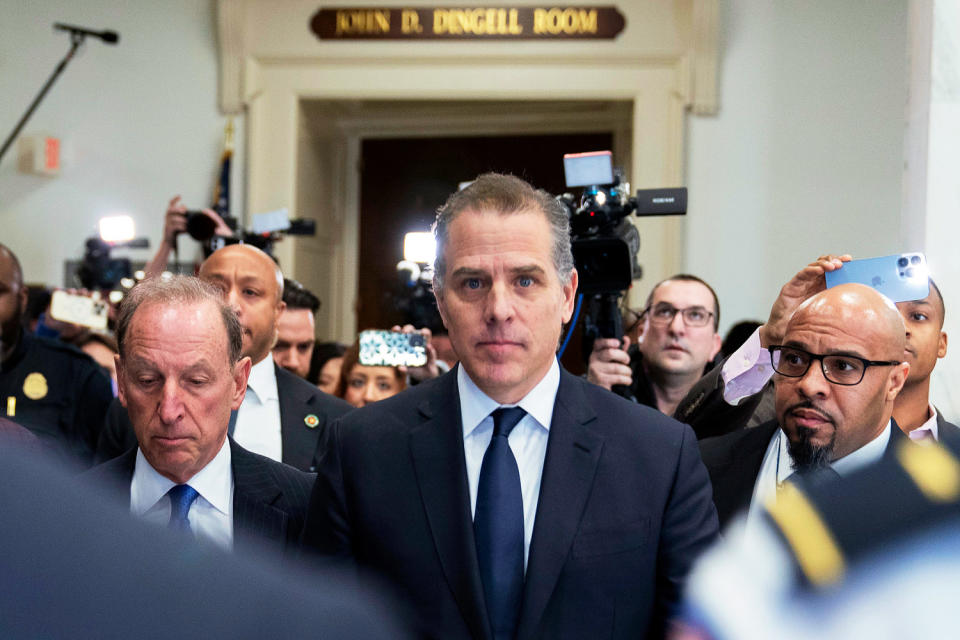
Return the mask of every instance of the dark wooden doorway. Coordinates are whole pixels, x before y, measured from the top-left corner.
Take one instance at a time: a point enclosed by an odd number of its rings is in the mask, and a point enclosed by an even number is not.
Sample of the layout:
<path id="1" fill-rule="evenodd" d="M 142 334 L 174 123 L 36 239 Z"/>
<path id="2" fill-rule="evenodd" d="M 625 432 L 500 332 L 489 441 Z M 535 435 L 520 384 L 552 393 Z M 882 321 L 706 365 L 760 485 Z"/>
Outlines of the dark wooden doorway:
<path id="1" fill-rule="evenodd" d="M 362 164 L 360 210 L 359 293 L 357 304 L 358 329 L 385 328 L 409 321 L 407 294 L 401 286 L 395 265 L 403 258 L 403 236 L 409 231 L 428 231 L 434 219 L 435 211 L 461 183 L 488 171 L 511 173 L 523 178 L 535 186 L 557 194 L 565 191 L 562 157 L 564 153 L 609 149 L 613 146 L 613 132 L 603 133 L 484 137 L 387 139 L 367 139 L 362 142 Z M 579 329 L 563 359 L 566 368 L 581 373 L 584 368 L 579 346 Z"/>

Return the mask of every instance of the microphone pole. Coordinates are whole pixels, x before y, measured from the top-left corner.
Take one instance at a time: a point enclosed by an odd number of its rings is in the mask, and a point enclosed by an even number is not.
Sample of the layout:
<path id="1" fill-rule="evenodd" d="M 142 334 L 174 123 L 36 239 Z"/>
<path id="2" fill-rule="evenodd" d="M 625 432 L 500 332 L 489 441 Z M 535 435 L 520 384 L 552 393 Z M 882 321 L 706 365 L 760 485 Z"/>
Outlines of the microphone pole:
<path id="1" fill-rule="evenodd" d="M 0 162 L 4 155 L 25 125 L 56 80 L 66 67 L 87 35 L 96 34 L 85 30 L 68 27 L 64 30 L 70 31 L 71 46 L 69 51 L 56 67 L 51 75 L 11 133 L 0 148 Z M 57 25 L 57 29 L 63 29 L 67 25 Z"/>

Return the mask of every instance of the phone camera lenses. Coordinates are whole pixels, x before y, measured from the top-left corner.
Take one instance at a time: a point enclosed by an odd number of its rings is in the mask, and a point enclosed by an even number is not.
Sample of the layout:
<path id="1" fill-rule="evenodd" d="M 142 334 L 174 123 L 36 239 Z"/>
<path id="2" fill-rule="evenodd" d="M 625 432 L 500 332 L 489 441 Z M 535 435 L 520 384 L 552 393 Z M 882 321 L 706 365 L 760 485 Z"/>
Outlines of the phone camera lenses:
<path id="1" fill-rule="evenodd" d="M 898 266 L 902 268 L 908 266 L 909 263 L 907 258 L 905 257 L 900 257 L 897 262 Z"/>
<path id="2" fill-rule="evenodd" d="M 920 257 L 916 255 L 915 255 L 910 258 L 910 260 L 911 264 L 915 265 L 919 265 L 921 261 Z"/>
<path id="3" fill-rule="evenodd" d="M 409 340 L 409 344 L 414 347 L 420 347 L 425 346 L 425 337 L 421 334 L 412 334 Z"/>
<path id="4" fill-rule="evenodd" d="M 915 275 L 915 269 L 912 267 L 908 267 L 905 272 L 907 278 L 913 278 Z"/>

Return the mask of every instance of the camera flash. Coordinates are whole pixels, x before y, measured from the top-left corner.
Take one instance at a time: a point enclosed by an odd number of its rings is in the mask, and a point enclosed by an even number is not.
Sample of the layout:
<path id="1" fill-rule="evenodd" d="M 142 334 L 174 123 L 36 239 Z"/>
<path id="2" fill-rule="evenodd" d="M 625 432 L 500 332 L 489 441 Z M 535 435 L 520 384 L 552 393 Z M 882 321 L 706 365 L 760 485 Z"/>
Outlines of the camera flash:
<path id="1" fill-rule="evenodd" d="M 125 215 L 103 217 L 99 221 L 99 231 L 101 239 L 107 243 L 127 242 L 133 239 L 135 235 L 134 224 L 132 217 Z"/>
<path id="2" fill-rule="evenodd" d="M 415 262 L 421 264 L 432 264 L 436 256 L 436 245 L 432 232 L 411 232 L 404 235 L 404 260 Z"/>

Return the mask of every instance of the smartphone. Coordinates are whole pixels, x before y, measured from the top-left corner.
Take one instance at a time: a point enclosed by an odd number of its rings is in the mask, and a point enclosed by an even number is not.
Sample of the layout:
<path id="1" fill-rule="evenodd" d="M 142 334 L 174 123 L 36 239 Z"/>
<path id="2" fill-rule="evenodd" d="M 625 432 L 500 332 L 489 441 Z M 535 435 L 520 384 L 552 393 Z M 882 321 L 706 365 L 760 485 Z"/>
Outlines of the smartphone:
<path id="1" fill-rule="evenodd" d="M 368 330 L 360 333 L 359 340 L 359 363 L 368 366 L 398 366 L 417 367 L 425 365 L 427 361 L 426 346 L 426 339 L 424 335 L 419 333 L 407 333 L 378 330 Z"/>
<path id="2" fill-rule="evenodd" d="M 846 283 L 859 283 L 872 287 L 894 302 L 902 302 L 924 299 L 929 293 L 929 274 L 924 254 L 915 252 L 851 261 L 843 264 L 841 268 L 825 274 L 827 288 Z"/>
<path id="3" fill-rule="evenodd" d="M 56 320 L 101 330 L 106 329 L 108 317 L 108 303 L 104 300 L 85 295 L 70 293 L 63 290 L 58 290 L 53 292 L 50 305 L 50 316 Z"/>

